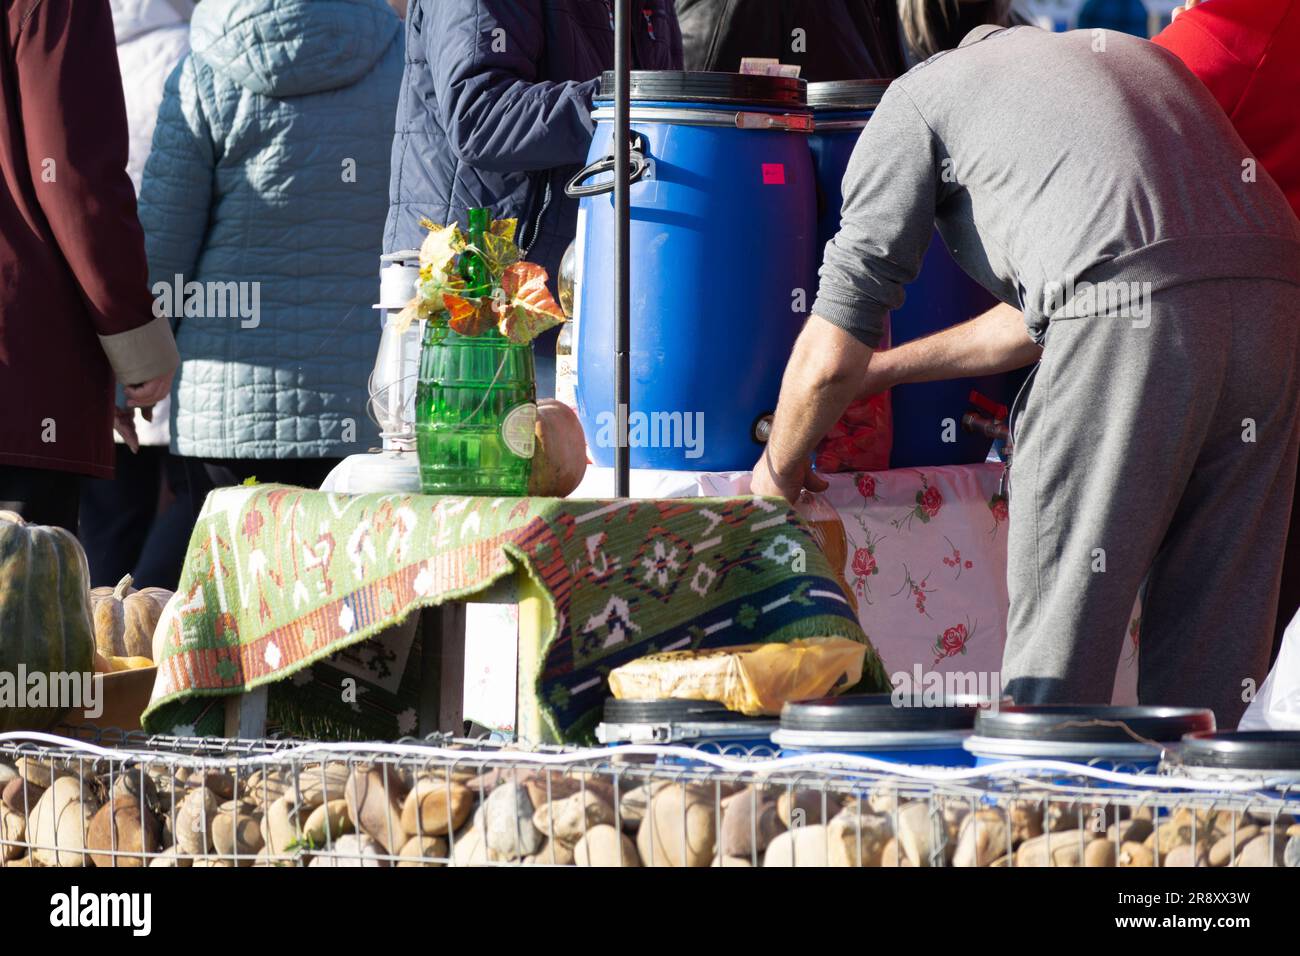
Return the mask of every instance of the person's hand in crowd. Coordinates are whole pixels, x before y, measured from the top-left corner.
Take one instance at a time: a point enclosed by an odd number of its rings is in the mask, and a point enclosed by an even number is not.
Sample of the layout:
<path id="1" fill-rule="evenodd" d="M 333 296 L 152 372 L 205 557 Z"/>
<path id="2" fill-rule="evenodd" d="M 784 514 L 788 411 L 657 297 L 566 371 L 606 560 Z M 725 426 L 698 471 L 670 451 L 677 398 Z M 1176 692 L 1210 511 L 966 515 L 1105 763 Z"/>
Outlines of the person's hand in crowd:
<path id="1" fill-rule="evenodd" d="M 113 427 L 116 432 L 123 440 L 132 453 L 138 453 L 140 446 L 135 427 L 133 409 L 115 407 Z"/>
<path id="2" fill-rule="evenodd" d="M 1181 13 L 1190 10 L 1204 1 L 1202 0 L 1186 0 L 1182 5 L 1173 9 L 1171 16 L 1171 22 L 1176 19 Z"/>
<path id="3" fill-rule="evenodd" d="M 129 408 L 140 408 L 149 409 L 170 394 L 174 372 L 169 372 L 147 382 L 134 385 L 127 385 L 124 390 Z"/>

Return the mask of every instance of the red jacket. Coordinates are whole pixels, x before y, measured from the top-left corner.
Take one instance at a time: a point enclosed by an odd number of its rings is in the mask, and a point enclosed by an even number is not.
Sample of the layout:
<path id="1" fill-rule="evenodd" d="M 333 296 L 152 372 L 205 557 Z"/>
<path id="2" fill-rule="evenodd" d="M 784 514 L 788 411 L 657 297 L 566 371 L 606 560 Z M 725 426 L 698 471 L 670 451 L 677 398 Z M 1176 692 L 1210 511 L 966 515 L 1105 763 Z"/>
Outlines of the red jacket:
<path id="1" fill-rule="evenodd" d="M 125 170 L 129 141 L 109 0 L 5 0 L 0 49 L 0 466 L 25 466 L 111 478 L 113 472 L 112 413 L 114 377 L 135 385 L 175 369 L 178 358 L 167 321 L 154 316 L 148 282 L 143 237 L 136 215 L 134 190 Z"/>
<path id="2" fill-rule="evenodd" d="M 1300 215 L 1300 0 L 1207 0 L 1179 17 L 1153 40 L 1177 55 L 1211 90 L 1254 155 L 1284 191 L 1293 209 Z"/>

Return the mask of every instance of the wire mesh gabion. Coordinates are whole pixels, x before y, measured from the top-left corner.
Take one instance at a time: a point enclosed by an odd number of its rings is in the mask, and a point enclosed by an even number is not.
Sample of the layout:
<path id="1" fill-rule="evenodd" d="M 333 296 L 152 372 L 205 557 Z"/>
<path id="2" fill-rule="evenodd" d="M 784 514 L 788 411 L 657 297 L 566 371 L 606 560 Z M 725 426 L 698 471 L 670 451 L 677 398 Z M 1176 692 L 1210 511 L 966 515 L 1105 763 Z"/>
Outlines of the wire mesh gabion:
<path id="1" fill-rule="evenodd" d="M 902 773 L 861 760 L 782 760 L 710 755 L 673 747 L 531 748 L 441 736 L 383 744 L 165 737 L 110 731 L 79 731 L 64 737 L 31 734 L 0 736 L 0 866 L 581 866 L 1111 866 L 1300 866 L 1300 793 L 1280 784 L 1169 786 L 1167 778 L 1043 771 Z"/>

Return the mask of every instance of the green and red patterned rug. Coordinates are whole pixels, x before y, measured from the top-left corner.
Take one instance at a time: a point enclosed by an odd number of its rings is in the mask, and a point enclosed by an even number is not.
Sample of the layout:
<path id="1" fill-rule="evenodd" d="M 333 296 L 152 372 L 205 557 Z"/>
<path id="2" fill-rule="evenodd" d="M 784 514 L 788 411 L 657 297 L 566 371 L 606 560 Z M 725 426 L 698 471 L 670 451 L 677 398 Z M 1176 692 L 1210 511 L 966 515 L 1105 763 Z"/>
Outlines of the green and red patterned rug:
<path id="1" fill-rule="evenodd" d="M 419 609 L 480 592 L 502 578 L 522 571 L 540 585 L 551 602 L 555 627 L 547 638 L 538 673 L 519 676 L 535 685 L 544 720 L 559 740 L 588 739 L 607 693 L 606 676 L 611 669 L 650 652 L 835 635 L 869 643 L 827 562 L 805 526 L 785 503 L 763 498 L 646 500 L 491 499 L 389 494 L 351 496 L 273 485 L 224 488 L 210 495 L 195 527 L 176 599 L 164 620 L 157 683 L 142 722 L 149 732 L 221 735 L 225 696 L 270 683 L 269 713 L 286 731 L 298 735 L 391 738 L 413 733 L 418 684 L 399 651 L 368 640 Z M 860 690 L 888 690 L 888 680 L 875 649 L 869 649 Z M 349 698 L 339 690 L 340 676 L 352 673 L 363 686 Z"/>

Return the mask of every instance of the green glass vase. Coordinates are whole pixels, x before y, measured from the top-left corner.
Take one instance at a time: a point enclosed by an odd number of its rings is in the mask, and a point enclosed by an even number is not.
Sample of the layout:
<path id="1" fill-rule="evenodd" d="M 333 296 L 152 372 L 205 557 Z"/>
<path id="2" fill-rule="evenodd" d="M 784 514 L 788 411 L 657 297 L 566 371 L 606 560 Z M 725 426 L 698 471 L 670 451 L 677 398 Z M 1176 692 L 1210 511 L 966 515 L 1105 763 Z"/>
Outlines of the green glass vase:
<path id="1" fill-rule="evenodd" d="M 429 321 L 423 334 L 416 401 L 416 428 L 422 490 L 427 494 L 523 496 L 527 494 L 533 453 L 536 412 L 535 368 L 531 344 L 511 343 L 494 328 L 478 336 L 466 337 Z"/>

